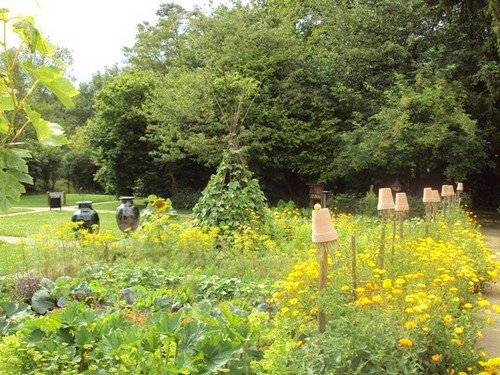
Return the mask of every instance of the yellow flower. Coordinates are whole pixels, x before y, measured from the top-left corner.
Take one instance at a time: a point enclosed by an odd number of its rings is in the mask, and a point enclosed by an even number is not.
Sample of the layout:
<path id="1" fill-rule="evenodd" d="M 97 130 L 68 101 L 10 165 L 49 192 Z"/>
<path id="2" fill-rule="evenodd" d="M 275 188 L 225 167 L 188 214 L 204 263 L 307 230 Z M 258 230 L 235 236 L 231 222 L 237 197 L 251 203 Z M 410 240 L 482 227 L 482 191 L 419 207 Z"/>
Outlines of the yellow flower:
<path id="1" fill-rule="evenodd" d="M 281 308 L 281 312 L 284 314 L 286 314 L 289 310 L 290 309 L 286 307 L 282 307 L 284 308 Z"/>
<path id="2" fill-rule="evenodd" d="M 410 339 L 404 338 L 400 339 L 399 338 L 398 343 L 399 345 L 405 347 L 409 347 L 413 346 L 413 342 Z"/>
<path id="3" fill-rule="evenodd" d="M 442 358 L 440 354 L 434 354 L 431 358 L 433 362 L 440 362 Z"/>
<path id="4" fill-rule="evenodd" d="M 388 289 L 392 288 L 392 280 L 390 279 L 384 279 L 382 283 L 382 287 L 386 289 Z"/>
<path id="5" fill-rule="evenodd" d="M 457 339 L 453 338 L 452 340 L 451 338 L 451 343 L 455 344 L 457 346 L 462 346 L 462 341 L 459 339 Z"/>
<path id="6" fill-rule="evenodd" d="M 369 305 L 373 304 L 373 301 L 366 297 L 362 297 L 360 298 L 353 303 L 357 306 L 362 306 Z"/>
<path id="7" fill-rule="evenodd" d="M 454 332 L 457 334 L 462 334 L 463 332 L 463 327 L 458 326 L 454 328 Z"/>
<path id="8" fill-rule="evenodd" d="M 490 304 L 488 300 L 484 299 L 480 300 L 476 303 L 480 306 L 483 307 L 489 306 Z"/>
<path id="9" fill-rule="evenodd" d="M 447 315 L 443 318 L 443 322 L 448 325 L 449 324 L 451 323 L 453 319 L 452 318 L 451 316 Z"/>
<path id="10" fill-rule="evenodd" d="M 350 287 L 348 285 L 344 285 L 341 287 L 341 291 L 348 292 L 346 291 L 350 291 Z"/>
<path id="11" fill-rule="evenodd" d="M 303 341 L 302 340 L 298 340 L 296 343 L 296 347 L 299 348 L 303 345 Z"/>
<path id="12" fill-rule="evenodd" d="M 495 304 L 492 306 L 494 311 L 498 313 L 500 313 L 500 305 Z"/>
<path id="13" fill-rule="evenodd" d="M 429 314 L 423 314 L 418 317 L 420 323 L 424 323 L 425 322 L 431 318 L 431 315 Z"/>
<path id="14" fill-rule="evenodd" d="M 411 329 L 412 329 L 416 327 L 416 323 L 413 321 L 406 321 L 408 322 L 404 322 L 406 323 L 404 324 L 406 328 Z"/>
<path id="15" fill-rule="evenodd" d="M 470 309 L 474 306 L 470 303 L 466 303 L 462 306 L 467 309 Z"/>

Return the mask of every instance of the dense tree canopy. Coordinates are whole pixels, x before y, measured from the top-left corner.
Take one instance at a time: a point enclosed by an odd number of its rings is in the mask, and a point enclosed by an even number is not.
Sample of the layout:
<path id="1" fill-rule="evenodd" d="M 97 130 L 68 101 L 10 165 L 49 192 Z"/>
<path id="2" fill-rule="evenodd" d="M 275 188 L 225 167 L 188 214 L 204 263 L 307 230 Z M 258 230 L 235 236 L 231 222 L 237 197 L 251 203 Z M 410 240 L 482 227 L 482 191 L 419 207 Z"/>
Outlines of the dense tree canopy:
<path id="1" fill-rule="evenodd" d="M 88 105 L 80 108 L 82 117 L 93 116 L 86 132 L 98 168 L 97 179 L 111 192 L 121 193 L 142 185 L 146 192 L 174 195 L 186 187 L 201 189 L 207 181 L 208 172 L 220 163 L 223 151 L 232 145 L 241 150 L 270 199 L 294 197 L 304 193 L 307 181 L 319 180 L 338 190 L 366 191 L 371 184 L 389 184 L 398 176 L 408 190 L 418 193 L 423 183 L 465 180 L 473 193 L 486 198 L 483 204 L 496 205 L 498 187 L 499 111 L 498 10 L 495 2 L 454 0 L 362 0 L 358 1 L 296 0 L 256 0 L 244 5 L 237 1 L 229 6 L 220 5 L 209 15 L 198 10 L 188 11 L 175 4 L 161 4 L 157 24 L 139 24 L 135 45 L 124 50 L 130 67 L 104 83 L 91 111 Z"/>

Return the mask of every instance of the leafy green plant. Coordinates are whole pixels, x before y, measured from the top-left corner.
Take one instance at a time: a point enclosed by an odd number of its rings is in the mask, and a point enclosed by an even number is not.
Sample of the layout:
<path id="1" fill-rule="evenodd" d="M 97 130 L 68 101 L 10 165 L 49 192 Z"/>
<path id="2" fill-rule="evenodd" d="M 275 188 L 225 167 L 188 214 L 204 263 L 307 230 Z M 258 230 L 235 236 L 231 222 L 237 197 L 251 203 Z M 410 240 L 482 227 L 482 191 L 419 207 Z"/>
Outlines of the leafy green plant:
<path id="1" fill-rule="evenodd" d="M 223 159 L 216 172 L 211 178 L 206 187 L 203 191 L 200 199 L 193 209 L 193 216 L 196 224 L 202 226 L 217 226 L 231 230 L 237 230 L 243 225 L 251 225 L 252 215 L 256 214 L 260 216 L 265 216 L 266 212 L 266 199 L 262 191 L 259 186 L 258 180 L 253 177 L 252 173 L 243 162 L 241 151 L 230 149 L 224 153 Z"/>
<path id="2" fill-rule="evenodd" d="M 73 99 L 78 93 L 69 80 L 63 77 L 64 70 L 61 61 L 55 57 L 56 47 L 47 41 L 36 27 L 32 17 L 10 16 L 8 9 L 2 8 L 0 12 L 0 20 L 3 24 L 0 45 L 3 49 L 0 58 L 1 71 L 0 82 L 0 210 L 5 211 L 13 201 L 18 201 L 21 194 L 25 192 L 23 184 L 29 184 L 33 182 L 28 170 L 26 159 L 30 156 L 26 148 L 20 147 L 22 140 L 22 135 L 30 124 L 34 127 L 39 143 L 50 146 L 58 146 L 68 142 L 60 125 L 44 120 L 38 112 L 30 105 L 29 100 L 35 89 L 41 84 L 47 88 L 66 106 L 73 106 Z M 7 44 L 7 33 L 9 29 L 19 37 L 20 44 L 12 49 Z M 19 77 L 19 70 L 31 79 L 22 81 Z M 45 61 L 45 65 L 36 64 L 36 60 L 41 57 Z"/>

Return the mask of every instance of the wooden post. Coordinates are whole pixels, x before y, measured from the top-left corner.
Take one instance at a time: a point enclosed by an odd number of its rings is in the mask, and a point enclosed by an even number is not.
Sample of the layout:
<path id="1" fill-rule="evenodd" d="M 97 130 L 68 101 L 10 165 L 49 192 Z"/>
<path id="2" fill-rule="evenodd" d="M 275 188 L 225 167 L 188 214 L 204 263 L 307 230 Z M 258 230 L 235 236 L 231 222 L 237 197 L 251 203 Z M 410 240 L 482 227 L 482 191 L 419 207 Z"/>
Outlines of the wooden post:
<path id="1" fill-rule="evenodd" d="M 351 239 L 352 265 L 351 263 L 352 279 L 352 290 L 353 298 L 357 300 L 357 294 L 356 290 L 358 286 L 357 279 L 357 253 L 355 241 L 355 236 L 352 236 Z"/>
<path id="2" fill-rule="evenodd" d="M 384 268 L 385 258 L 385 253 L 386 237 L 385 239 L 386 227 L 387 219 L 390 215 L 389 210 L 382 210 L 380 211 L 382 223 L 381 228 L 381 239 L 379 255 L 378 266 L 380 269 Z"/>
<path id="3" fill-rule="evenodd" d="M 403 242 L 404 230 L 404 213 L 402 212 L 400 212 L 398 216 L 399 224 L 399 238 L 401 244 Z"/>
<path id="4" fill-rule="evenodd" d="M 395 250 L 395 239 L 396 233 L 397 217 L 398 215 L 396 214 L 393 219 L 393 230 L 392 235 L 391 254 L 391 263 L 393 262 Z"/>
<path id="5" fill-rule="evenodd" d="M 432 209 L 431 204 L 433 203 L 424 203 L 425 207 L 425 237 L 428 237 L 429 235 L 429 229 L 431 218 L 431 213 Z"/>
<path id="6" fill-rule="evenodd" d="M 328 243 L 321 243 L 320 250 L 319 273 L 319 290 L 320 292 L 326 287 L 327 283 L 328 255 Z M 317 315 L 318 321 L 318 331 L 321 333 L 325 332 L 326 326 L 326 314 L 323 309 L 319 306 Z"/>

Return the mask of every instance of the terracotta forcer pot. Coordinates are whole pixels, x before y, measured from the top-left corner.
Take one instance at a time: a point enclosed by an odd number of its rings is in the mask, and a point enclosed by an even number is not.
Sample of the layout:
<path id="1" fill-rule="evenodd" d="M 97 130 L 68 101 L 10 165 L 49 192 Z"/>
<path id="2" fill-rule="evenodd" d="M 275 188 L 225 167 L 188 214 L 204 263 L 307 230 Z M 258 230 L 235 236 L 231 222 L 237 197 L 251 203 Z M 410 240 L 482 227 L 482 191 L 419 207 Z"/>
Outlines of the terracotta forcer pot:
<path id="1" fill-rule="evenodd" d="M 391 188 L 380 188 L 379 191 L 377 210 L 393 210 L 395 207 Z"/>
<path id="2" fill-rule="evenodd" d="M 434 202 L 433 197 L 432 188 L 424 188 L 423 193 L 423 203 L 432 203 Z"/>
<path id="3" fill-rule="evenodd" d="M 453 185 L 448 185 L 448 193 L 449 195 L 447 196 L 453 196 L 455 194 Z"/>
<path id="4" fill-rule="evenodd" d="M 432 194 L 433 200 L 434 203 L 438 203 L 442 201 L 441 200 L 438 190 L 432 190 Z"/>
<path id="5" fill-rule="evenodd" d="M 396 194 L 395 211 L 401 212 L 402 211 L 409 211 L 409 206 L 406 193 L 402 192 Z"/>
<path id="6" fill-rule="evenodd" d="M 328 208 L 324 208 L 319 210 L 312 210 L 312 243 L 320 243 L 333 241 L 338 239 L 338 234 L 334 228 L 330 213 Z"/>

